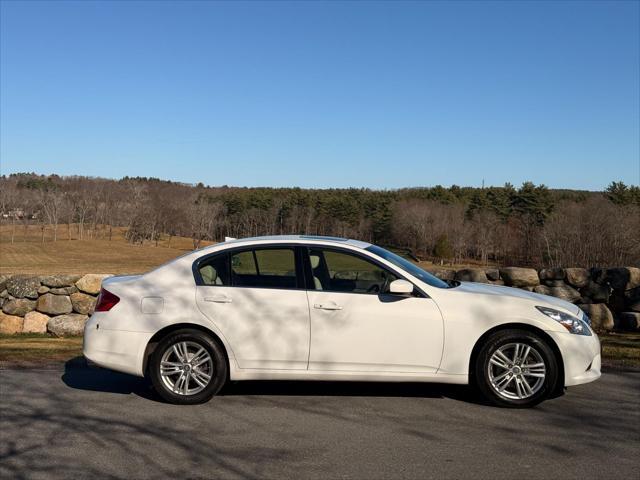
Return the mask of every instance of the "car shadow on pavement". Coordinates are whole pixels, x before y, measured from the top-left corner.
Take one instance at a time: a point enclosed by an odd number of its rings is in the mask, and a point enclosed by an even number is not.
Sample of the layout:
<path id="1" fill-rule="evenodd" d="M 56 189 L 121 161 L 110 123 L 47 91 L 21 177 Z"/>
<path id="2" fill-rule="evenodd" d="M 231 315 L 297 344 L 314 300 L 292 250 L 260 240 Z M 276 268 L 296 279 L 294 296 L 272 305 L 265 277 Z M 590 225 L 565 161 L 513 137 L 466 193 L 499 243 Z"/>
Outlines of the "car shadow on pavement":
<path id="1" fill-rule="evenodd" d="M 147 399 L 160 401 L 160 399 L 152 390 L 146 379 L 105 369 L 95 366 L 87 364 L 86 360 L 82 357 L 75 357 L 65 363 L 64 372 L 61 379 L 70 388 L 81 390 L 121 394 L 133 394 Z"/>
<path id="2" fill-rule="evenodd" d="M 385 382 L 317 381 L 244 381 L 240 382 L 229 382 L 220 393 L 221 396 L 278 396 L 381 397 L 448 398 L 471 403 L 484 404 L 483 400 L 469 386 L 426 383 Z M 81 390 L 121 394 L 133 394 L 149 400 L 162 402 L 161 398 L 155 393 L 146 379 L 90 365 L 80 356 L 66 362 L 62 380 L 68 387 Z"/>

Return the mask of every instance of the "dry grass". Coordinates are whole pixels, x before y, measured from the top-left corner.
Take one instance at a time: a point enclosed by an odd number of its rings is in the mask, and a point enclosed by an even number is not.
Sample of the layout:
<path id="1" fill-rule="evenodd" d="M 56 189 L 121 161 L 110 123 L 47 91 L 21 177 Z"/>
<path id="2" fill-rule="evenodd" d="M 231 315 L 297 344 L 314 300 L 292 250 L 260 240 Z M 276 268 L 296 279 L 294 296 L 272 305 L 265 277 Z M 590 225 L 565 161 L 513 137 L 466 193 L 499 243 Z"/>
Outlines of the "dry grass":
<path id="1" fill-rule="evenodd" d="M 13 367 L 40 367 L 52 364 L 58 364 L 82 355 L 82 337 L 55 338 L 44 335 L 30 334 L 13 336 L 0 335 L 0 368 Z"/>
<path id="2" fill-rule="evenodd" d="M 115 274 L 142 273 L 166 262 L 192 249 L 192 239 L 181 237 L 162 237 L 156 246 L 154 242 L 141 245 L 131 245 L 123 238 L 123 228 L 114 229 L 112 239 L 108 241 L 108 233 L 105 229 L 97 231 L 99 239 L 77 239 L 77 229 L 73 226 L 71 240 L 68 240 L 66 226 L 59 227 L 58 241 L 53 242 L 50 232 L 46 232 L 45 242 L 42 242 L 40 228 L 36 226 L 29 227 L 26 237 L 22 228 L 17 228 L 14 243 L 11 243 L 11 226 L 5 224 L 0 230 L 0 273 L 5 274 L 21 273 L 34 274 L 75 273 L 111 273 Z M 203 242 L 202 246 L 210 243 Z"/>
<path id="3" fill-rule="evenodd" d="M 70 229 L 65 225 L 58 226 L 58 240 L 53 242 L 53 232 L 51 227 L 45 227 L 43 243 L 42 238 L 42 230 L 40 226 L 32 225 L 25 230 L 23 226 L 16 225 L 13 244 L 11 240 L 13 227 L 6 223 L 0 227 L 0 274 L 13 274 L 96 273 L 128 274 L 143 273 L 193 249 L 193 244 L 191 238 L 162 236 L 157 245 L 153 242 L 147 242 L 143 245 L 132 245 L 124 239 L 124 228 L 120 227 L 113 228 L 110 241 L 108 226 L 99 226 L 95 232 L 87 230 L 83 239 L 79 238 L 77 225 L 72 225 Z M 418 264 L 424 268 L 438 268 L 455 270 L 471 267 L 485 267 L 479 263 L 441 264 L 423 261 Z M 208 245 L 212 242 L 202 242 L 201 246 Z"/>
<path id="4" fill-rule="evenodd" d="M 640 368 L 640 333 L 609 333 L 599 335 L 602 346 L 602 351 L 603 365 L 616 368 Z"/>

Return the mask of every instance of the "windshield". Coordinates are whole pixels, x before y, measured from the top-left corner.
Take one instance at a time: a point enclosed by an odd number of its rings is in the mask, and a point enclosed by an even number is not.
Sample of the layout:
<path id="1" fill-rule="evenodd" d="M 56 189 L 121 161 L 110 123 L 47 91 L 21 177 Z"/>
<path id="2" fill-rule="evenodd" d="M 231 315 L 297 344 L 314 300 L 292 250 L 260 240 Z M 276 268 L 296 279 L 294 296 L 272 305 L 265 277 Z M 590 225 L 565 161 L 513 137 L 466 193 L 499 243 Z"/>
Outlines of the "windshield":
<path id="1" fill-rule="evenodd" d="M 372 245 L 366 248 L 366 250 L 384 259 L 431 286 L 439 288 L 449 288 L 448 284 L 442 280 L 424 270 L 415 264 L 405 259 L 398 255 L 378 246 Z"/>

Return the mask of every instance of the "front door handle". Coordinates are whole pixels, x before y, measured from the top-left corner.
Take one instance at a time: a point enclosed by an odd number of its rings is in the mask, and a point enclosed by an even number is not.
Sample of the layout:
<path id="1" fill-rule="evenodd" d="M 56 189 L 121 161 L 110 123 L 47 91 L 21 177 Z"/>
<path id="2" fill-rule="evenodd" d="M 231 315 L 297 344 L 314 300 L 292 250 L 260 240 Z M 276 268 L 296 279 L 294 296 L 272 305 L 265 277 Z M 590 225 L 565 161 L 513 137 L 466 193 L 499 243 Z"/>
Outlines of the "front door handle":
<path id="1" fill-rule="evenodd" d="M 329 302 L 331 303 L 321 304 L 314 304 L 314 308 L 316 309 L 331 310 L 342 310 L 343 307 L 338 305 L 333 302 Z"/>
<path id="2" fill-rule="evenodd" d="M 223 303 L 229 303 L 233 302 L 231 298 L 223 294 L 219 295 L 216 295 L 212 296 L 204 297 L 204 301 L 208 302 Z"/>

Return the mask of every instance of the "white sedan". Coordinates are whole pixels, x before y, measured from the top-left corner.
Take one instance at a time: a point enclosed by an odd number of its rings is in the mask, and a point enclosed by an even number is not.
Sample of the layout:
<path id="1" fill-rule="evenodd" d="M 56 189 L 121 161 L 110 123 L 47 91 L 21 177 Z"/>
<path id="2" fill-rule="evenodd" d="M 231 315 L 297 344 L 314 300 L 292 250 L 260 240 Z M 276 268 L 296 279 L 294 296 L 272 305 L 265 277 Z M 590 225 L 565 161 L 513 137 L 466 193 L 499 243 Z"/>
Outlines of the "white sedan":
<path id="1" fill-rule="evenodd" d="M 204 402 L 217 393 L 228 380 L 320 380 L 428 382 L 475 385 L 491 404 L 513 407 L 530 407 L 570 386 L 594 381 L 601 375 L 600 343 L 585 314 L 574 305 L 558 299 L 512 288 L 464 282 L 444 282 L 394 253 L 366 242 L 329 237 L 283 236 L 232 240 L 189 253 L 143 275 L 106 278 L 95 310 L 84 330 L 84 356 L 92 362 L 107 368 L 149 378 L 159 395 L 169 402 L 185 404 Z"/>

